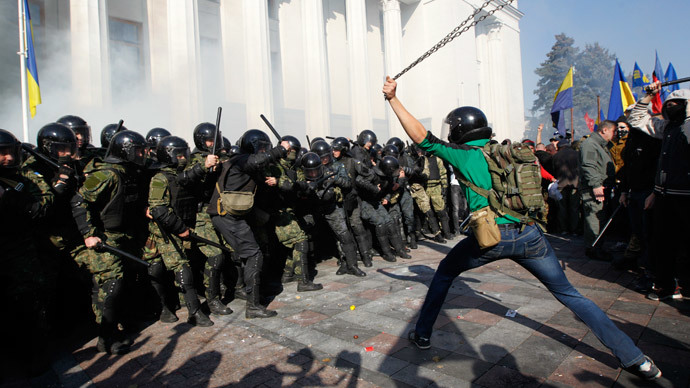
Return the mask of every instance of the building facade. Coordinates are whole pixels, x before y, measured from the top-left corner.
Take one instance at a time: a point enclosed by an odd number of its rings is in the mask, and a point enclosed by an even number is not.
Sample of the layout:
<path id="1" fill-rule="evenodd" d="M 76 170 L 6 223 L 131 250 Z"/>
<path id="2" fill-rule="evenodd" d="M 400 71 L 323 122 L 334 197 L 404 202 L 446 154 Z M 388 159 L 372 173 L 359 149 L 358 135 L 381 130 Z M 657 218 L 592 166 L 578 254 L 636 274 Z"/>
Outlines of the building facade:
<path id="1" fill-rule="evenodd" d="M 281 133 L 312 137 L 329 135 L 352 137 L 365 128 L 374 130 L 381 139 L 405 135 L 382 96 L 381 89 L 386 75 L 393 76 L 439 41 L 484 2 L 476 0 L 30 0 L 43 103 L 30 123 L 32 136 L 43 125 L 65 114 L 79 114 L 91 124 L 95 136 L 104 125 L 125 119 L 125 126 L 144 134 L 158 125 L 190 140 L 193 127 L 200 122 L 215 120 L 216 107 L 223 106 L 222 133 L 233 142 L 248 128 L 268 130 L 258 116 L 264 113 Z M 479 106 L 486 114 L 498 138 L 520 139 L 524 130 L 524 119 L 519 30 L 521 14 L 515 1 L 454 40 L 398 79 L 400 99 L 429 129 L 438 133 L 445 115 L 459 105 Z M 0 70 L 0 126 L 21 134 L 18 58 L 15 54 L 18 39 L 4 39 Z M 3 18 L 0 29 L 6 37 L 17 36 L 17 1 L 4 1 L 0 7 Z M 493 0 L 487 11 L 504 2 Z"/>

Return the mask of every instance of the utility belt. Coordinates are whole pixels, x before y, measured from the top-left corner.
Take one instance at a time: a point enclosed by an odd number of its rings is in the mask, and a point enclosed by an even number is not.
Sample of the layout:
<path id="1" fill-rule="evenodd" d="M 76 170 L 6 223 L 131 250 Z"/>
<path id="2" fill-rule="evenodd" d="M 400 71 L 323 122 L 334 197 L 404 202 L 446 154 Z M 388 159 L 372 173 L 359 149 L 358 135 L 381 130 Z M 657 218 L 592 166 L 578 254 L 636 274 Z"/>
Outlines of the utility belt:
<path id="1" fill-rule="evenodd" d="M 654 190 L 654 192 L 663 196 L 667 195 L 676 196 L 686 196 L 690 197 L 690 190 L 685 190 L 669 189 L 661 186 L 655 185 Z"/>
<path id="2" fill-rule="evenodd" d="M 426 186 L 429 187 L 435 187 L 441 184 L 441 181 L 439 180 L 428 180 Z"/>
<path id="3" fill-rule="evenodd" d="M 500 230 L 513 230 L 517 229 L 522 231 L 523 230 L 525 226 L 532 226 L 536 224 L 535 222 L 531 221 L 529 222 L 521 223 L 511 222 L 513 223 L 503 224 L 497 224 L 497 225 Z"/>

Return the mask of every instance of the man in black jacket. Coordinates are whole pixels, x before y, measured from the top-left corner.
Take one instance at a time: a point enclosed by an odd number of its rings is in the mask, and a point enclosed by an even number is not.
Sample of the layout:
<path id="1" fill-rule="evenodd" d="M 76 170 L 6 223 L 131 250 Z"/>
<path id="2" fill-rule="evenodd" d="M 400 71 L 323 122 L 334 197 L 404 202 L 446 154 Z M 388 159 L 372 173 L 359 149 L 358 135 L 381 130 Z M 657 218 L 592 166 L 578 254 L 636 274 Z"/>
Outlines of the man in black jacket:
<path id="1" fill-rule="evenodd" d="M 264 169 L 271 163 L 285 157 L 290 146 L 287 141 L 283 141 L 277 146 L 269 150 L 270 142 L 266 134 L 255 129 L 245 132 L 240 141 L 240 153 L 232 156 L 229 160 L 222 164 L 223 168 L 207 211 L 211 216 L 213 224 L 231 246 L 239 258 L 245 263 L 244 270 L 244 277 L 246 284 L 247 302 L 245 314 L 246 318 L 268 318 L 278 314 L 274 311 L 268 310 L 260 304 L 259 286 L 260 273 L 263 263 L 263 255 L 246 220 L 248 212 L 232 211 L 221 200 L 220 192 L 234 192 L 255 193 L 258 182 L 262 182 Z"/>
<path id="2" fill-rule="evenodd" d="M 636 103 L 629 120 L 631 126 L 636 127 L 653 137 L 662 139 L 661 153 L 657 166 L 654 184 L 654 190 L 645 201 L 645 210 L 654 207 L 655 215 L 654 227 L 655 233 L 654 247 L 657 254 L 656 273 L 657 292 L 650 293 L 647 297 L 653 300 L 678 299 L 683 298 L 676 284 L 675 273 L 683 281 L 688 281 L 690 269 L 687 256 L 687 237 L 690 232 L 689 224 L 682 218 L 675 222 L 670 221 L 690 214 L 690 117 L 688 99 L 690 99 L 690 90 L 682 89 L 675 91 L 668 96 L 662 107 L 663 120 L 649 115 L 648 107 L 653 95 L 661 90 L 660 82 L 655 82 L 650 87 L 650 92 Z"/>

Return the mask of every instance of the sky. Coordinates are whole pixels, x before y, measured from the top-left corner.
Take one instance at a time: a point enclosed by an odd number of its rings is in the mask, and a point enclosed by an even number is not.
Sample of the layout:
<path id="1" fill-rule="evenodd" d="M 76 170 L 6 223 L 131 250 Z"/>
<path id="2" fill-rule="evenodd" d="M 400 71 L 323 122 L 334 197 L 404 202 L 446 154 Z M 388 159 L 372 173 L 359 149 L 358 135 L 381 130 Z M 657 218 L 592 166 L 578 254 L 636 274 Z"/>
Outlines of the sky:
<path id="1" fill-rule="evenodd" d="M 535 98 L 533 93 L 539 79 L 534 71 L 546 60 L 546 56 L 555 42 L 555 35 L 563 33 L 574 39 L 574 46 L 584 48 L 585 44 L 592 44 L 597 42 L 617 57 L 626 76 L 632 72 L 636 60 L 649 79 L 654 68 L 655 50 L 657 50 L 664 72 L 671 61 L 679 78 L 690 77 L 690 52 L 687 45 L 687 26 L 690 21 L 690 0 L 641 1 L 637 0 L 519 0 L 518 9 L 525 14 L 520 23 L 525 116 L 531 116 L 530 109 Z M 613 80 L 613 66 L 610 74 L 601 75 Z M 681 84 L 681 88 L 690 88 L 690 83 Z"/>

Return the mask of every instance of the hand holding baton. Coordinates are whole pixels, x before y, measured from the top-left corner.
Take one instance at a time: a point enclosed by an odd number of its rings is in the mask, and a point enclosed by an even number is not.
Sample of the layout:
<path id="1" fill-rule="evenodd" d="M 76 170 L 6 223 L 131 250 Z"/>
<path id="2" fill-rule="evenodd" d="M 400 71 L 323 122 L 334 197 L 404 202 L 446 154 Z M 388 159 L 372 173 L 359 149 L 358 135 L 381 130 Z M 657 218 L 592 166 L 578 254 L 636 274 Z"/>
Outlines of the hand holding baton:
<path id="1" fill-rule="evenodd" d="M 104 251 L 133 261 L 146 266 L 146 267 L 150 267 L 151 264 L 139 258 L 124 251 L 114 247 L 100 241 L 95 248 L 98 251 Z"/>

